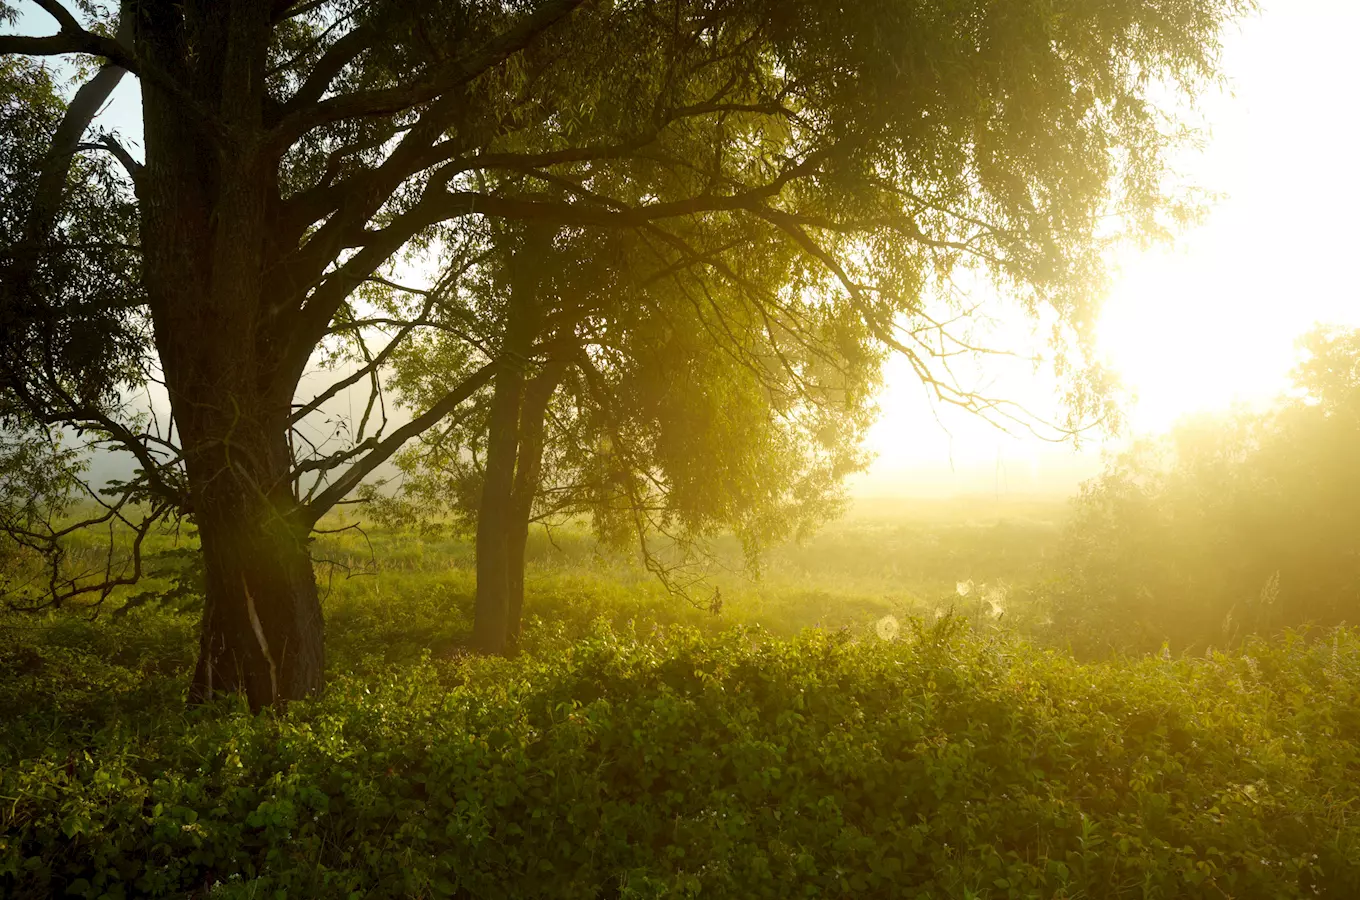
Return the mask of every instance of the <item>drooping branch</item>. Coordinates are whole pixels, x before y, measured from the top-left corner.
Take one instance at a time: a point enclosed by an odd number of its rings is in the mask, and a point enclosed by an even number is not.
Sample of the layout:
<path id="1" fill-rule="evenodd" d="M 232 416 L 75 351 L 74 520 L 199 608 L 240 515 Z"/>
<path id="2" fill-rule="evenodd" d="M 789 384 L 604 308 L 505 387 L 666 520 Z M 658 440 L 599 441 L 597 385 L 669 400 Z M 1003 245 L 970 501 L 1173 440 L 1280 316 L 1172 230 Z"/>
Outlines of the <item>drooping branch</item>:
<path id="1" fill-rule="evenodd" d="M 946 380 L 933 371 L 917 351 L 898 338 L 894 331 L 894 323 L 883 321 L 870 310 L 865 298 L 865 287 L 853 279 L 833 253 L 822 246 L 791 216 L 766 208 L 758 213 L 788 234 L 797 244 L 831 274 L 859 308 L 861 317 L 878 341 L 907 359 L 918 378 L 938 401 L 978 415 L 1006 433 L 1011 433 L 1005 422 L 1020 426 L 1034 436 L 1044 440 L 1059 442 L 1078 432 L 1040 419 L 1020 404 L 997 398 L 992 398 L 960 386 L 953 380 Z M 1036 422 L 1057 432 L 1057 438 L 1042 433 L 1036 426 Z"/>

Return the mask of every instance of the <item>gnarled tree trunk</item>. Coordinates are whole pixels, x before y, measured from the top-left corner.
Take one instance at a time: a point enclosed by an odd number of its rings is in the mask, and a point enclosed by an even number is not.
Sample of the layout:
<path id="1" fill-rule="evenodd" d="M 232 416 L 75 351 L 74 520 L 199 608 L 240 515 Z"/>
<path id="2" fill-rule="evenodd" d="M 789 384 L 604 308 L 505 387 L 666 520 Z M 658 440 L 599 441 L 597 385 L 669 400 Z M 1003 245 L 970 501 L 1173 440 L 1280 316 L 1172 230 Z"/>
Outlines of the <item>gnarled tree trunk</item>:
<path id="1" fill-rule="evenodd" d="M 232 423 L 213 419 L 218 428 L 204 432 L 191 442 L 199 451 L 190 459 L 194 517 L 198 524 L 204 560 L 207 592 L 198 662 L 190 697 L 199 701 L 221 693 L 244 693 L 253 709 L 312 694 L 321 687 L 324 663 L 323 619 L 307 543 L 311 525 L 301 517 L 292 493 L 285 426 L 274 416 L 243 411 Z"/>
<path id="2" fill-rule="evenodd" d="M 321 686 L 324 657 L 322 616 L 307 545 L 310 523 L 293 494 L 288 432 L 294 391 L 306 362 L 289 340 L 294 325 L 269 273 L 274 257 L 270 225 L 279 201 L 271 165 L 259 150 L 271 3 L 265 0 L 158 8 L 156 0 L 139 5 L 139 51 L 192 94 L 180 97 L 143 78 L 146 164 L 138 179 L 145 276 L 156 344 L 185 460 L 189 509 L 199 529 L 206 574 L 206 604 L 191 700 L 206 700 L 217 694 L 243 692 L 253 709 L 315 693 Z M 183 12 L 182 27 L 169 27 Z"/>

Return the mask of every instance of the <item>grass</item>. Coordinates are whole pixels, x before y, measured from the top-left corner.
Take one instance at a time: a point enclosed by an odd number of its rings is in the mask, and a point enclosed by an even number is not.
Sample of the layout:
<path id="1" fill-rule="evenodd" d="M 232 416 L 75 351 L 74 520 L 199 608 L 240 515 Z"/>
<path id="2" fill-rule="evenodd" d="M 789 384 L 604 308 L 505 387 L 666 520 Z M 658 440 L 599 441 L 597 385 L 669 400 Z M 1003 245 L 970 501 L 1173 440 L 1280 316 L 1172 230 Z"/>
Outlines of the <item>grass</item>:
<path id="1" fill-rule="evenodd" d="M 722 624 L 755 624 L 775 634 L 791 636 L 808 627 L 864 629 L 884 616 L 933 615 L 952 607 L 972 615 L 977 600 L 958 597 L 959 582 L 1020 587 L 1036 578 L 1045 557 L 1055 545 L 1067 505 L 1060 502 L 995 503 L 981 500 L 952 506 L 932 501 L 881 500 L 856 504 L 848 516 L 801 543 L 769 548 L 757 573 L 745 570 L 736 541 L 718 540 L 704 582 L 691 591 L 701 606 L 717 588 L 723 600 Z M 352 529 L 319 536 L 314 550 L 332 627 L 356 614 L 350 601 L 366 607 L 384 595 L 409 599 L 404 608 L 424 606 L 426 597 L 434 594 L 446 620 L 453 610 L 470 629 L 473 548 L 467 539 L 453 534 L 423 535 L 380 529 Z M 680 597 L 671 596 L 631 553 L 602 548 L 584 527 L 535 528 L 527 546 L 526 615 L 550 621 L 607 619 L 620 627 L 629 621 L 702 623 L 706 619 Z M 351 522 L 337 517 L 326 524 L 340 530 Z"/>

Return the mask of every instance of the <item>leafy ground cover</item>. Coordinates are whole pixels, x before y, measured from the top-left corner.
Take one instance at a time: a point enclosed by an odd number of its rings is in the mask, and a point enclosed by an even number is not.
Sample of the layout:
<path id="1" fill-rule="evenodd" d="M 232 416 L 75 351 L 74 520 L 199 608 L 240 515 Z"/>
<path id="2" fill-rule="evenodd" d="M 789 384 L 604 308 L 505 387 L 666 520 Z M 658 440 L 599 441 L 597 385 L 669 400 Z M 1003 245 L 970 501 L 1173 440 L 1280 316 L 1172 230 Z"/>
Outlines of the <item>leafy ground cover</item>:
<path id="1" fill-rule="evenodd" d="M 539 616 L 518 659 L 481 659 L 458 654 L 456 636 L 467 628 L 467 575 L 397 577 L 395 567 L 329 597 L 332 675 L 324 697 L 257 717 L 225 704 L 186 712 L 181 702 L 193 657 L 193 615 L 147 607 L 115 620 L 5 618 L 0 660 L 0 890 L 7 896 L 436 897 L 1180 897 L 1353 897 L 1360 893 L 1360 634 L 1348 630 L 1253 644 L 1236 654 L 1170 661 L 1154 658 L 1086 664 L 954 617 L 781 637 L 753 625 L 733 626 L 628 585 L 539 572 L 530 597 Z"/>

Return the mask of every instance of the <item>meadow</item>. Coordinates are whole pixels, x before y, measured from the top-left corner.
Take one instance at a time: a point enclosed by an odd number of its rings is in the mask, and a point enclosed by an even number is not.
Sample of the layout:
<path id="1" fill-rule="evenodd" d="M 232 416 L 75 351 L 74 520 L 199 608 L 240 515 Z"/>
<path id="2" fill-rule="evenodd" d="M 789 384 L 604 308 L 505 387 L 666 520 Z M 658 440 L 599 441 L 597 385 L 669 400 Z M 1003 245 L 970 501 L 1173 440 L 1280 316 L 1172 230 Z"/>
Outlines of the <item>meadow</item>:
<path id="1" fill-rule="evenodd" d="M 1059 538 L 1065 503 L 863 503 L 802 545 L 770 549 L 758 580 L 735 570 L 736 548 L 719 543 L 710 583 L 723 597 L 721 614 L 668 592 L 626 554 L 602 549 L 579 527 L 536 531 L 530 542 L 524 643 L 513 659 L 466 654 L 473 593 L 470 543 L 459 535 L 348 529 L 318 536 L 315 549 L 327 616 L 328 686 L 322 697 L 254 716 L 229 700 L 186 711 L 183 700 L 196 652 L 196 610 L 151 602 L 130 610 L 0 617 L 0 891 L 12 897 L 814 897 L 1353 897 L 1360 893 L 1360 635 L 1346 628 L 1247 641 L 1231 652 L 1076 661 L 1043 626 L 1034 584 Z"/>

